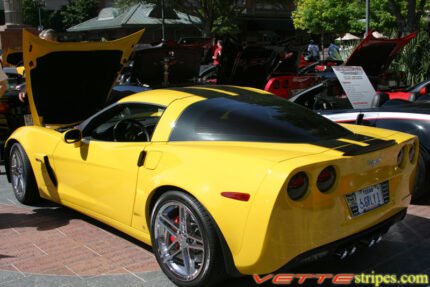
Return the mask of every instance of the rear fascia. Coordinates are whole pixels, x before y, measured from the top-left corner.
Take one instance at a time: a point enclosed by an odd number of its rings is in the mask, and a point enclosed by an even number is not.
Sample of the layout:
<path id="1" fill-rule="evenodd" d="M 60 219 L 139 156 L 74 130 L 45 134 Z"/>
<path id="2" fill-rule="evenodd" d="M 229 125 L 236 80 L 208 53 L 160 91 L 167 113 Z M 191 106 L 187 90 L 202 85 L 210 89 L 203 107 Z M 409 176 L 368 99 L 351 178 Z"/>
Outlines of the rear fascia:
<path id="1" fill-rule="evenodd" d="M 329 151 L 324 153 L 282 162 L 273 168 L 255 196 L 245 229 L 243 244 L 239 254 L 234 254 L 235 263 L 239 271 L 244 274 L 261 274 L 273 272 L 286 264 L 301 254 L 353 235 L 376 225 L 390 218 L 402 210 L 406 209 L 410 201 L 410 193 L 412 186 L 416 163 L 408 163 L 400 169 L 397 165 L 397 154 L 403 146 L 416 141 L 415 137 L 400 132 L 396 137 L 391 138 L 400 143 L 388 148 L 356 156 L 342 156 L 336 151 Z M 345 195 L 388 180 L 390 201 L 386 204 L 359 216 L 353 217 L 346 202 Z M 309 176 L 310 186 L 307 194 L 303 199 L 296 201 L 291 200 L 286 193 L 286 186 L 290 178 L 299 171 L 305 171 Z M 338 179 L 334 187 L 326 193 L 320 192 L 316 185 L 316 179 L 321 170 L 332 164 L 336 169 Z M 376 158 L 381 158 L 381 164 L 375 167 L 370 167 L 368 162 Z M 280 183 L 279 191 L 275 199 L 273 193 L 266 192 L 276 186 Z M 267 210 L 273 211 L 268 214 Z"/>

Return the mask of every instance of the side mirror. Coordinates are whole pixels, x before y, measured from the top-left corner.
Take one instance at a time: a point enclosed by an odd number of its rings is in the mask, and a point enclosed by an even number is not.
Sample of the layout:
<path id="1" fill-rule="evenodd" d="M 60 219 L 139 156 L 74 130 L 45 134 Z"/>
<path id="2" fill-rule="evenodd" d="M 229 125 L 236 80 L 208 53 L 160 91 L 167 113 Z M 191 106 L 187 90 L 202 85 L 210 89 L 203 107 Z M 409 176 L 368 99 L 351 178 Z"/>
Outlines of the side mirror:
<path id="1" fill-rule="evenodd" d="M 69 144 L 78 142 L 82 140 L 82 132 L 78 129 L 70 129 L 65 132 L 63 138 L 65 142 Z"/>

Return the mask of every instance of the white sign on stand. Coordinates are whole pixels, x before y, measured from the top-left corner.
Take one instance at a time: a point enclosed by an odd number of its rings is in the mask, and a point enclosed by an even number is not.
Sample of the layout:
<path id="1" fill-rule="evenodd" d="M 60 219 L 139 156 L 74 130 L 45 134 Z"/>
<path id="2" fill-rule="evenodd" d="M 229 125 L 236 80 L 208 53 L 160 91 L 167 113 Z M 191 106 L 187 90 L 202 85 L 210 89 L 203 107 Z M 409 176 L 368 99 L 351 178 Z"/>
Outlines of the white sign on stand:
<path id="1" fill-rule="evenodd" d="M 361 66 L 332 66 L 333 70 L 342 86 L 342 87 L 346 94 L 354 109 L 360 109 L 371 108 L 376 92 L 366 74 Z"/>

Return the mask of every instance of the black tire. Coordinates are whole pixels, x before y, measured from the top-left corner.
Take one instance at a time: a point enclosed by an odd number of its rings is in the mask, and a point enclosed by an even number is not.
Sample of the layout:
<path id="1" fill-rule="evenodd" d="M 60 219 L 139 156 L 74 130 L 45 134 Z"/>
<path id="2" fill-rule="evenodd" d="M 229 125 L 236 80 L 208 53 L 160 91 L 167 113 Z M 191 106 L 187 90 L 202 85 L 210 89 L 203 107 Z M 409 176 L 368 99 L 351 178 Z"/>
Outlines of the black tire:
<path id="1" fill-rule="evenodd" d="M 32 168 L 27 155 L 23 148 L 19 143 L 14 143 L 10 150 L 9 157 L 9 169 L 11 182 L 14 193 L 17 200 L 24 204 L 31 204 L 36 202 L 40 199 L 36 182 Z"/>
<path id="2" fill-rule="evenodd" d="M 223 267 L 223 260 L 221 247 L 217 235 L 214 221 L 202 205 L 194 198 L 184 192 L 174 191 L 168 191 L 162 195 L 157 201 L 152 211 L 150 227 L 151 231 L 151 237 L 154 253 L 161 268 L 168 278 L 177 285 L 189 287 L 194 286 L 212 286 L 225 278 L 225 270 Z M 183 260 L 187 255 L 190 260 Z"/>
<path id="3" fill-rule="evenodd" d="M 430 197 L 430 193 L 428 191 L 428 187 L 430 183 L 430 176 L 428 175 L 429 171 L 428 167 L 430 159 L 427 152 L 424 147 L 420 146 L 420 150 L 417 163 L 417 171 L 415 184 L 413 193 L 412 194 L 412 201 L 415 202 L 425 196 Z"/>

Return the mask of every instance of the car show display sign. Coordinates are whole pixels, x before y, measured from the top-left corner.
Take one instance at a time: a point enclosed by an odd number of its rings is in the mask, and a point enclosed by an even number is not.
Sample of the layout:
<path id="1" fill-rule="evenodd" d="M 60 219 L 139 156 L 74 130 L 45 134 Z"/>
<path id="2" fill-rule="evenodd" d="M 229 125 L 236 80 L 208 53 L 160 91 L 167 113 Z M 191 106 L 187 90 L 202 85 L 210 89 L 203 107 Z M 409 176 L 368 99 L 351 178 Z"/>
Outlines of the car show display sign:
<path id="1" fill-rule="evenodd" d="M 361 66 L 333 66 L 332 68 L 354 109 L 370 108 L 373 100 L 376 94 L 376 92 L 366 74 Z"/>

